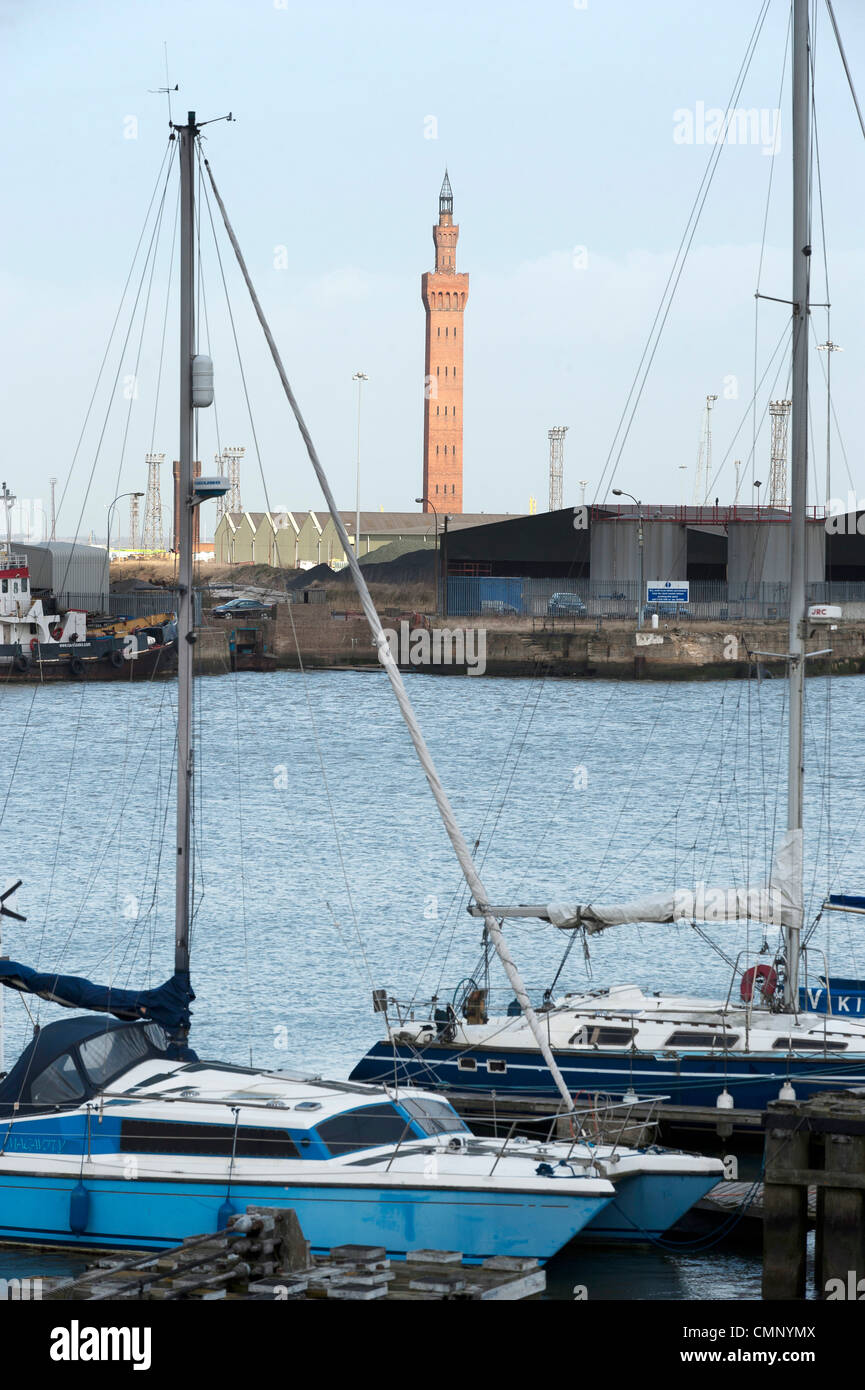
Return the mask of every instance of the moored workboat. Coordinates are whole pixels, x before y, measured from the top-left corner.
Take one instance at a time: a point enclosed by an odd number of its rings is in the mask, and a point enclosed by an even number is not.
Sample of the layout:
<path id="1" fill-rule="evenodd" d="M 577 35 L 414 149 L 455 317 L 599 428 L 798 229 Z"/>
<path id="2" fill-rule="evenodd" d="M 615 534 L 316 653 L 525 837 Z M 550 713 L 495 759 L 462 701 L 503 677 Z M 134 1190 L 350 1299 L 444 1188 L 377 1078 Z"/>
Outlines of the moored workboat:
<path id="1" fill-rule="evenodd" d="M 91 631 L 86 611 L 72 608 L 63 614 L 45 614 L 43 600 L 32 596 L 29 566 L 26 555 L 16 554 L 9 544 L 0 553 L 0 681 L 30 681 L 139 678 L 169 673 L 174 667 L 174 624 L 170 615 L 158 615 L 122 633 L 113 632 L 110 623 Z"/>

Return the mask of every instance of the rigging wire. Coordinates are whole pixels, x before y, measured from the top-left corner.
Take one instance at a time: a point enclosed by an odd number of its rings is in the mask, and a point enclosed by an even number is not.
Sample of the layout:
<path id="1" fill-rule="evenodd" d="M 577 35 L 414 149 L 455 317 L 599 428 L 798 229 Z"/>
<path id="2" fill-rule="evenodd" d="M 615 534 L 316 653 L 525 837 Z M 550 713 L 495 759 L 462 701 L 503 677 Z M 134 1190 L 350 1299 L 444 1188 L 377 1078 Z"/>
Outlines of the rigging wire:
<path id="1" fill-rule="evenodd" d="M 157 227 L 161 223 L 161 210 L 158 222 L 154 224 L 137 288 L 127 328 L 119 356 L 111 390 L 99 435 L 75 531 L 75 539 L 66 559 L 66 564 L 59 592 L 65 591 L 68 576 L 78 538 L 81 532 L 84 513 L 90 493 L 97 464 L 107 429 L 117 385 L 123 365 L 123 361 L 132 331 L 139 302 L 144 284 Z M 171 163 L 169 162 L 164 181 L 159 205 L 160 211 L 164 203 L 171 171 Z M 71 480 L 71 466 L 67 482 Z"/>
<path id="2" fill-rule="evenodd" d="M 775 167 L 775 150 L 773 149 L 769 164 L 769 174 L 757 270 L 754 300 L 754 335 L 752 417 L 752 438 L 750 479 L 753 486 L 757 441 L 756 403 L 758 390 L 757 375 L 759 328 L 759 316 L 761 301 L 761 283 L 766 243 L 768 222 Z M 782 107 L 788 54 L 792 30 L 792 5 L 791 3 L 783 54 L 777 106 L 779 112 Z"/>
<path id="3" fill-rule="evenodd" d="M 170 138 L 164 152 L 136 246 L 114 318 L 97 376 L 61 495 L 56 511 L 57 521 L 59 518 L 96 397 L 126 296 L 132 277 L 150 217 L 151 210 L 162 180 L 162 174 L 166 161 L 173 152 L 173 145 Z"/>
<path id="4" fill-rule="evenodd" d="M 611 484 L 613 480 L 633 423 L 688 256 L 725 142 L 722 138 L 713 146 L 695 197 L 671 268 L 611 443 L 594 496 L 595 503 L 601 494 L 612 462 Z M 745 81 L 772 0 L 763 0 L 726 107 L 727 113 L 735 107 Z M 614 463 L 612 458 L 633 398 L 633 405 Z"/>
<path id="5" fill-rule="evenodd" d="M 826 0 L 826 4 L 838 48 L 863 136 L 865 136 L 865 123 L 846 55 L 833 9 L 832 0 Z"/>
<path id="6" fill-rule="evenodd" d="M 319 735 L 305 667 L 301 655 L 300 646 L 290 603 L 287 606 L 293 638 L 303 682 L 303 687 L 322 779 L 334 834 L 336 849 L 361 959 L 371 990 L 374 986 L 370 966 L 362 936 L 343 853 L 342 842 Z M 202 182 L 211 231 L 225 297 L 256 457 L 268 511 L 271 509 L 269 496 L 241 351 L 213 214 L 209 192 L 206 183 Z M 200 146 L 196 145 L 202 177 L 204 164 Z M 277 560 L 279 542 L 277 537 Z"/>

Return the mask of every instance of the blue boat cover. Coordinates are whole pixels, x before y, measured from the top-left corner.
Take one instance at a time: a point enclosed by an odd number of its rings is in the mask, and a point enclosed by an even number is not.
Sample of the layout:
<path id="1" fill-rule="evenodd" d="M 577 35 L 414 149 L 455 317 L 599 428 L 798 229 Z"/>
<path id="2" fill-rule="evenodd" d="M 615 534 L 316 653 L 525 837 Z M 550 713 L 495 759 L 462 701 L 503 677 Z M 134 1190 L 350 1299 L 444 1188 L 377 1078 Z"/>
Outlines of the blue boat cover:
<path id="1" fill-rule="evenodd" d="M 170 1030 L 190 1028 L 190 1005 L 195 997 L 187 977 L 177 973 L 157 988 L 141 990 L 126 990 L 96 984 L 82 977 L 43 973 L 12 960 L 0 960 L 0 984 L 69 1007 L 109 1013 L 123 1020 L 149 1019 Z"/>
<path id="2" fill-rule="evenodd" d="M 833 906 L 865 909 L 865 896 L 857 895 L 830 894 L 827 901 Z"/>

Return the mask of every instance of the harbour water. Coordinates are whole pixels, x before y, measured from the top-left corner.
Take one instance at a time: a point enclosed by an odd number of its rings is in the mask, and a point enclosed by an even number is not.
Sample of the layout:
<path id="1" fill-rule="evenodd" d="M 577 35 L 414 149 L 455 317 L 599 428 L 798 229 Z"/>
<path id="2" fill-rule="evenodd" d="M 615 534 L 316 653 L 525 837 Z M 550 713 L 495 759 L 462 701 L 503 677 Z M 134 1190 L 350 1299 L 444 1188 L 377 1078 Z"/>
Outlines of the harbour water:
<path id="1" fill-rule="evenodd" d="M 192 937 L 195 1048 L 205 1057 L 342 1076 L 379 1034 L 370 991 L 381 987 L 403 999 L 446 998 L 479 964 L 479 926 L 467 916 L 460 876 L 383 673 L 342 671 L 205 677 L 195 688 L 199 756 L 195 812 L 197 898 Z M 785 817 L 785 683 L 781 681 L 651 685 L 414 676 L 408 685 L 431 749 L 493 901 L 591 900 L 647 888 L 761 881 Z M 3 922 L 3 953 L 34 966 L 128 986 L 156 984 L 173 971 L 173 682 L 121 686 L 90 684 L 2 689 L 6 754 L 0 774 L 4 880 L 24 879 L 15 904 L 28 923 Z M 806 867 L 807 924 L 827 890 L 861 892 L 865 883 L 859 678 L 808 682 Z M 712 1249 L 703 1241 L 688 1250 L 570 1251 L 549 1268 L 551 1293 L 566 1299 L 584 1285 L 589 1298 L 759 1298 L 759 1251 L 747 1246 Z M 556 989 L 616 983 L 726 995 L 730 966 L 690 928 L 626 927 L 592 940 L 588 962 L 574 949 Z M 566 940 L 547 924 L 509 924 L 510 945 L 537 1001 L 557 972 Z M 836 974 L 865 972 L 865 943 L 845 917 L 824 915 L 810 946 L 829 950 Z M 6 1067 L 30 1036 L 32 1023 L 21 998 L 4 993 Z M 760 927 L 718 927 L 725 954 L 761 946 Z M 29 999 L 31 1018 L 46 1023 L 60 1010 Z M 24 1272 L 20 1256 L 0 1255 L 0 1273 Z M 493 966 L 494 1004 L 510 998 Z M 29 1272 L 49 1272 L 46 1257 L 36 1255 Z"/>

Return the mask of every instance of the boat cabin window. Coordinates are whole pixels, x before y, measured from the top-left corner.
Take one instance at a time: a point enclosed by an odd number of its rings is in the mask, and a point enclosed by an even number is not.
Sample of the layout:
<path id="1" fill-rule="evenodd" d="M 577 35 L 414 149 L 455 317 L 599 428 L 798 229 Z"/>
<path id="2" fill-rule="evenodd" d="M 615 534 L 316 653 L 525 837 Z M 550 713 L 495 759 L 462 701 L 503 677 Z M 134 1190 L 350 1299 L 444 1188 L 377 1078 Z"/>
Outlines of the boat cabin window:
<path id="1" fill-rule="evenodd" d="M 5 577 L 2 581 L 2 593 L 6 595 L 9 591 L 9 581 Z"/>
<path id="2" fill-rule="evenodd" d="M 425 1134 L 432 1135 L 453 1132 L 467 1132 L 467 1126 L 447 1102 L 424 1099 L 405 1099 L 401 1102 L 405 1111 L 410 1115 Z"/>
<path id="3" fill-rule="evenodd" d="M 149 1054 L 148 1040 L 143 1029 L 131 1028 L 119 1030 L 114 1030 L 93 1036 L 82 1043 L 79 1048 L 80 1057 L 88 1077 L 94 1086 L 101 1088 Z"/>
<path id="4" fill-rule="evenodd" d="M 319 1123 L 317 1127 L 318 1134 L 333 1155 L 338 1156 L 360 1149 L 399 1143 L 402 1137 L 412 1138 L 411 1132 L 404 1117 L 392 1104 L 378 1104 L 340 1114 Z"/>
<path id="5" fill-rule="evenodd" d="M 810 1037 L 778 1037 L 773 1044 L 773 1049 L 789 1051 L 838 1051 L 847 1049 L 847 1042 L 832 1040 L 826 1040 L 816 1036 Z"/>
<path id="6" fill-rule="evenodd" d="M 250 1157 L 275 1158 L 299 1158 L 298 1150 L 289 1135 L 282 1130 L 266 1127 L 239 1126 L 235 1140 L 235 1125 L 229 1124 L 187 1123 L 143 1118 L 122 1120 L 119 1148 L 122 1152 L 198 1156 Z"/>
<path id="7" fill-rule="evenodd" d="M 729 1048 L 735 1045 L 739 1039 L 739 1035 L 734 1033 L 722 1031 L 716 1032 L 701 1032 L 693 1030 L 679 1030 L 672 1033 L 663 1046 L 668 1047 L 700 1047 L 713 1049 L 718 1048 Z"/>
<path id="8" fill-rule="evenodd" d="M 67 1052 L 50 1064 L 35 1080 L 31 1086 L 31 1099 L 34 1104 L 56 1105 L 72 1103 L 82 1098 L 86 1091 L 72 1056 Z"/>
<path id="9" fill-rule="evenodd" d="M 618 1046 L 629 1045 L 634 1040 L 636 1029 L 628 1027 L 602 1026 L 586 1026 L 580 1030 L 569 1039 L 569 1045 L 610 1046 Z"/>
<path id="10" fill-rule="evenodd" d="M 457 1064 L 459 1070 L 468 1071 L 477 1071 L 477 1062 L 474 1058 L 464 1057 L 459 1057 Z"/>

